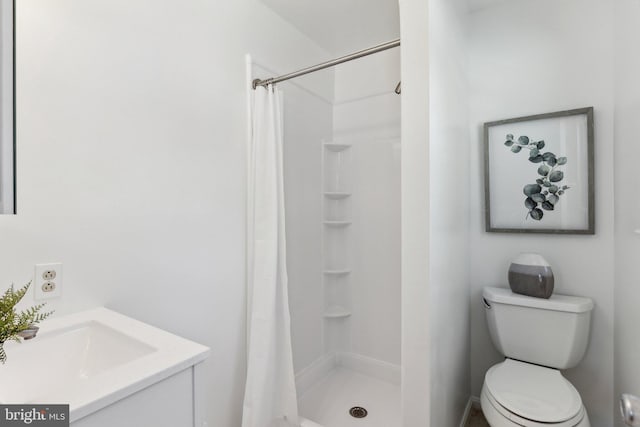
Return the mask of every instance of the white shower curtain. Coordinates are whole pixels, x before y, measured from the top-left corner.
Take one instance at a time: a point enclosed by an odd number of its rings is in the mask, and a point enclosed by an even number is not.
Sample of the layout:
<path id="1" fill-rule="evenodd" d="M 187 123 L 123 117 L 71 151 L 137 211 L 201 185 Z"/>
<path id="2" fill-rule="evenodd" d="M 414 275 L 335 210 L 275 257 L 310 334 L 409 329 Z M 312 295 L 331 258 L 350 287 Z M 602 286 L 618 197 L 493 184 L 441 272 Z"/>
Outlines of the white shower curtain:
<path id="1" fill-rule="evenodd" d="M 248 215 L 248 364 L 243 411 L 242 427 L 288 427 L 299 426 L 290 330 L 290 318 L 288 300 L 286 261 L 283 174 L 283 126 L 281 108 L 281 95 L 275 87 L 256 87 L 254 95 L 252 136 L 250 149 Z"/>

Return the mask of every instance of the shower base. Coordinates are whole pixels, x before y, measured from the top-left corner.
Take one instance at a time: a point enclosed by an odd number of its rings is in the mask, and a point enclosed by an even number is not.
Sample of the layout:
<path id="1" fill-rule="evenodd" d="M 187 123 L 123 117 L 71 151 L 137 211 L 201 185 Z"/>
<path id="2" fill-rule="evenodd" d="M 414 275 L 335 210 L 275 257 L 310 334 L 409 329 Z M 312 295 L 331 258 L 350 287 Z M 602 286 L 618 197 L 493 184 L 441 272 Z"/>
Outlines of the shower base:
<path id="1" fill-rule="evenodd" d="M 301 416 L 319 424 L 323 427 L 347 427 L 351 426 L 372 427 L 386 427 L 399 425 L 401 416 L 400 385 L 397 381 L 389 381 L 362 373 L 340 365 L 334 367 L 315 383 L 299 398 L 299 411 Z M 352 407 L 360 407 L 366 409 L 367 415 L 363 418 L 356 418 L 349 414 Z"/>

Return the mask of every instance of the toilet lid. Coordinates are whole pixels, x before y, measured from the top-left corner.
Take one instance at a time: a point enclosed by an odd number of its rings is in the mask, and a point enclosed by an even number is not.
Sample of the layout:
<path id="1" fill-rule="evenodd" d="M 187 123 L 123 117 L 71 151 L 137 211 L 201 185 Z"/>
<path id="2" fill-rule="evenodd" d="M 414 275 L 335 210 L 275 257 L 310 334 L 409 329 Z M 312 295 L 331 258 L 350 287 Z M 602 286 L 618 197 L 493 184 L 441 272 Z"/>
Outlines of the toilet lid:
<path id="1" fill-rule="evenodd" d="M 570 382 L 563 377 L 558 370 L 508 359 L 502 363 L 494 366 L 486 373 L 485 384 L 487 389 L 499 404 L 509 411 L 523 418 L 544 423 L 560 423 L 577 415 L 582 407 L 582 403 L 579 394 Z"/>

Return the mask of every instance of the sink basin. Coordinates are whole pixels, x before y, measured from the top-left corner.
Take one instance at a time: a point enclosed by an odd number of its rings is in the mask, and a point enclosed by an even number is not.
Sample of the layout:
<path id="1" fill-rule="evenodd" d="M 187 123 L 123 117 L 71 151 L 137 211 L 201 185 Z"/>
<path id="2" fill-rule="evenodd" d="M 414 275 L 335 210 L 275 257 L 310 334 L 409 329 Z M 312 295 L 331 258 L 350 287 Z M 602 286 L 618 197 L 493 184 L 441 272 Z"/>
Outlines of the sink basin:
<path id="1" fill-rule="evenodd" d="M 6 365 L 0 365 L 0 403 L 69 403 L 72 422 L 202 361 L 208 356 L 209 348 L 104 308 L 98 308 L 47 320 L 40 325 L 40 331 L 35 339 L 18 343 L 10 342 L 5 344 L 8 359 Z"/>

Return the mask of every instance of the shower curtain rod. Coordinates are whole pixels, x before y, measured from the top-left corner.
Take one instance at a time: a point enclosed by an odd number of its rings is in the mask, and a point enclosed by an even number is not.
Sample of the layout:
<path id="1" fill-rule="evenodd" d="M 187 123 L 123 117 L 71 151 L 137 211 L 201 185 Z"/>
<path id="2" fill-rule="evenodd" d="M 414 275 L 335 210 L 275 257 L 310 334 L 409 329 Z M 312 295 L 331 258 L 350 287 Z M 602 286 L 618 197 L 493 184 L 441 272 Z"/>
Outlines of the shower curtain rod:
<path id="1" fill-rule="evenodd" d="M 259 86 L 266 86 L 291 79 L 330 67 L 356 59 L 393 48 L 400 46 L 400 39 L 394 40 L 378 45 L 335 59 L 280 76 L 263 80 L 259 79 L 255 79 L 252 83 L 253 89 L 255 89 Z"/>

